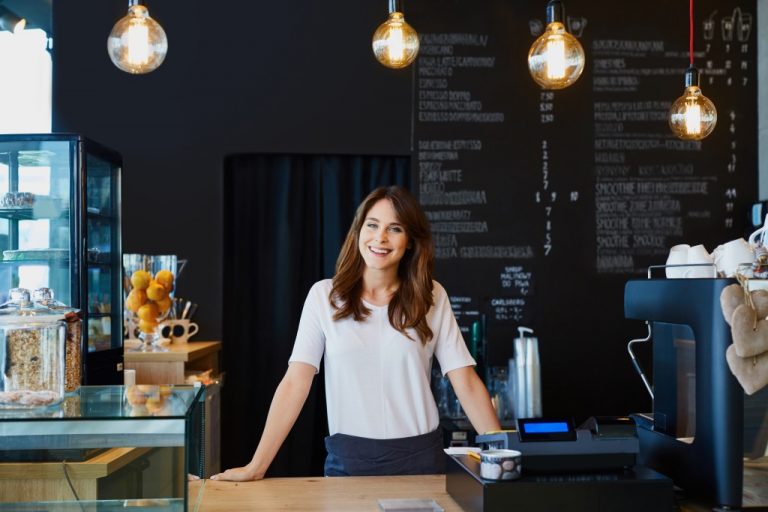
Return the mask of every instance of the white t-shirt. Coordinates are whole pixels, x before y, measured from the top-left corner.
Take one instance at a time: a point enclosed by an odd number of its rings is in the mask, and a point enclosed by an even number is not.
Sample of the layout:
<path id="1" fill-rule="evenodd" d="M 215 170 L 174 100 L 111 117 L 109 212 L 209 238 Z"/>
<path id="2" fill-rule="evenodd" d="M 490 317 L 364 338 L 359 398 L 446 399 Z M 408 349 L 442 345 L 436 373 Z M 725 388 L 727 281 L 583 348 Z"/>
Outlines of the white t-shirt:
<path id="1" fill-rule="evenodd" d="M 434 337 L 424 346 L 414 329 L 406 329 L 413 340 L 394 329 L 388 320 L 388 306 L 375 306 L 364 301 L 365 306 L 371 310 L 370 316 L 359 322 L 350 317 L 337 321 L 333 320 L 334 310 L 328 301 L 333 282 L 328 279 L 316 283 L 309 292 L 303 310 L 294 347 L 289 362 L 303 362 L 318 368 L 325 354 L 325 380 L 327 409 L 330 435 L 339 433 L 375 439 L 395 439 L 429 433 L 438 427 L 439 415 L 430 387 L 432 355 L 436 357 L 444 374 L 454 369 L 476 364 L 467 349 L 453 314 L 446 291 L 439 283 L 434 282 L 433 293 L 434 305 L 426 315 Z"/>

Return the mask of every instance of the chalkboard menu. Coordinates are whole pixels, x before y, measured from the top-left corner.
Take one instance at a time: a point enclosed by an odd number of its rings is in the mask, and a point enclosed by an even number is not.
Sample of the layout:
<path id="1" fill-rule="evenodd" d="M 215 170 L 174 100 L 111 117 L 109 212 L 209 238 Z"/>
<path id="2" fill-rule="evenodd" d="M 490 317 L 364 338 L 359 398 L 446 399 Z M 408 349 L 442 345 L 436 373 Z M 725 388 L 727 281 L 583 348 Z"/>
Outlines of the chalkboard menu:
<path id="1" fill-rule="evenodd" d="M 651 408 L 639 378 L 633 373 L 626 350 L 628 339 L 646 335 L 641 323 L 623 318 L 623 287 L 627 279 L 643 278 L 649 265 L 664 264 L 670 247 L 679 243 L 704 244 L 708 250 L 745 234 L 748 207 L 757 197 L 757 56 L 755 0 L 743 2 L 697 1 L 695 7 L 695 57 L 703 91 L 718 107 L 718 123 L 713 134 L 703 141 L 681 141 L 673 136 L 667 124 L 668 107 L 684 91 L 684 71 L 688 64 L 688 1 L 617 2 L 600 1 L 566 1 L 567 26 L 585 48 L 587 59 L 584 73 L 572 87 L 557 91 L 541 90 L 526 70 L 528 48 L 545 27 L 545 2 L 419 0 L 407 4 L 406 17 L 421 35 L 421 48 L 414 70 L 413 143 L 413 184 L 432 224 L 437 256 L 437 279 L 446 287 L 463 333 L 469 339 L 472 324 L 485 314 L 489 364 L 503 366 L 511 355 L 517 326 L 533 327 L 541 347 L 544 414 L 621 414 Z"/>

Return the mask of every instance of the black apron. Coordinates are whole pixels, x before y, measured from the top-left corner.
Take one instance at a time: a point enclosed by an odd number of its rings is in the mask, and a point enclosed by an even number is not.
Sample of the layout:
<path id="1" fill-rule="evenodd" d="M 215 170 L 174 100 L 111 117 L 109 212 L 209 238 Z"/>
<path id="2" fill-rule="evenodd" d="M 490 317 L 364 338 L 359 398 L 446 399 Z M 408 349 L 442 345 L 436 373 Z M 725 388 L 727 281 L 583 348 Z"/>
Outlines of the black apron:
<path id="1" fill-rule="evenodd" d="M 443 431 L 438 427 L 435 431 L 422 435 L 397 439 L 371 439 L 342 434 L 335 434 L 325 438 L 325 444 L 328 454 L 325 464 L 325 476 L 376 476 L 399 475 L 438 474 L 445 473 L 445 454 L 443 448 Z"/>

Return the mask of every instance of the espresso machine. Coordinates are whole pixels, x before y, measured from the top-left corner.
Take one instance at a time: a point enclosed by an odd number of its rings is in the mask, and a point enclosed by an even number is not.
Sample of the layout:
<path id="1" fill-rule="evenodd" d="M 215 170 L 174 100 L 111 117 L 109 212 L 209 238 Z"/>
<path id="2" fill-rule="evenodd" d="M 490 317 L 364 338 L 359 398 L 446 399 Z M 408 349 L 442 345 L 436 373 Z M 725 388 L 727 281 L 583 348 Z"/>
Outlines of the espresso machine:
<path id="1" fill-rule="evenodd" d="M 639 463 L 667 475 L 688 494 L 697 499 L 704 499 L 726 508 L 741 508 L 744 480 L 745 456 L 757 458 L 766 454 L 768 394 L 766 390 L 747 397 L 728 367 L 725 354 L 731 342 L 730 326 L 725 322 L 720 305 L 720 296 L 723 289 L 736 281 L 732 279 L 701 278 L 697 279 L 650 279 L 628 281 L 625 287 L 625 318 L 644 320 L 649 323 L 653 352 L 652 384 L 653 409 L 651 413 L 634 414 L 640 444 Z"/>

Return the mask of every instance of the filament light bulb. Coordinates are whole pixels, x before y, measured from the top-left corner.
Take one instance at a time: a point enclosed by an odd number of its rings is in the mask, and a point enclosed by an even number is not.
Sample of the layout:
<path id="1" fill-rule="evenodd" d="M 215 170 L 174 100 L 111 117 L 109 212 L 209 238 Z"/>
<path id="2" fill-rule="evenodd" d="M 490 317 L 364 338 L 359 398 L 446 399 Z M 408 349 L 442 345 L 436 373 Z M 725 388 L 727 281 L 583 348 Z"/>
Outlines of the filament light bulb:
<path id="1" fill-rule="evenodd" d="M 372 46 L 375 57 L 382 64 L 387 67 L 397 69 L 406 67 L 414 61 L 418 53 L 419 43 L 418 34 L 405 20 L 401 11 L 390 11 L 388 18 L 384 23 L 377 28 L 373 36 Z"/>
<path id="2" fill-rule="evenodd" d="M 146 6 L 135 4 L 129 7 L 127 16 L 119 20 L 112 29 L 107 42 L 109 56 L 114 64 L 121 70 L 134 74 L 144 74 L 152 71 L 161 65 L 165 58 L 168 48 L 168 43 L 166 35 L 162 27 L 153 19 L 149 15 Z"/>
<path id="3" fill-rule="evenodd" d="M 562 21 L 564 17 L 562 3 L 558 0 L 551 0 L 547 6 L 547 20 L 548 24 L 543 34 L 536 39 L 530 49 L 528 57 L 528 66 L 532 77 L 543 89 L 561 89 L 572 85 L 582 74 L 585 63 L 585 54 L 582 46 L 574 36 L 567 32 Z"/>
<path id="4" fill-rule="evenodd" d="M 699 84 L 699 72 L 691 66 L 686 72 L 685 78 L 686 88 L 682 96 L 677 99 L 671 106 L 668 117 L 669 125 L 673 133 L 682 140 L 700 140 L 711 134 L 715 127 L 717 120 L 717 111 L 712 101 L 702 94 Z"/>
<path id="5" fill-rule="evenodd" d="M 15 13 L 4 6 L 0 4 L 0 30 L 9 31 L 16 35 L 25 29 L 26 23 L 26 18 L 21 18 Z"/>

